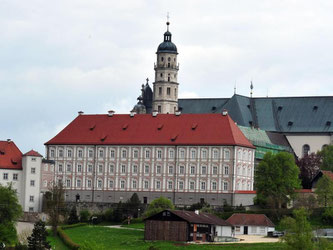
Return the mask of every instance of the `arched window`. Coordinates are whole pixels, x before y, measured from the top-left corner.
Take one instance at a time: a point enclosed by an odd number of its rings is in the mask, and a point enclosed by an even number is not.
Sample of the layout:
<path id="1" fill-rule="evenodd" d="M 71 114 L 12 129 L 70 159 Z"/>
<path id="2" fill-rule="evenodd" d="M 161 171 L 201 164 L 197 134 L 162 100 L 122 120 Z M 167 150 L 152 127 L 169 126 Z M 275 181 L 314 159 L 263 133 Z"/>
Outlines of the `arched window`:
<path id="1" fill-rule="evenodd" d="M 309 154 L 310 150 L 310 146 L 308 144 L 304 144 L 306 145 L 303 145 L 303 150 L 302 155 L 303 157 Z"/>
<path id="2" fill-rule="evenodd" d="M 163 62 L 164 61 L 164 57 L 161 57 L 161 61 Z"/>

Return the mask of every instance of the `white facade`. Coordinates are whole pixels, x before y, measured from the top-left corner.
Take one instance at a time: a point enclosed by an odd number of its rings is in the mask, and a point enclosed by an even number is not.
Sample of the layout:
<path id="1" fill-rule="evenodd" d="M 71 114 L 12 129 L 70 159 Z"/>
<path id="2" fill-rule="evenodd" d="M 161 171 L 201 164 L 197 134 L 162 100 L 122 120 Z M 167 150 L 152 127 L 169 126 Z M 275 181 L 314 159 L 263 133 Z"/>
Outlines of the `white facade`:
<path id="1" fill-rule="evenodd" d="M 215 227 L 215 231 L 216 235 L 214 236 L 223 237 L 232 237 L 232 227 L 230 226 L 222 226 L 216 225 Z"/>
<path id="2" fill-rule="evenodd" d="M 267 236 L 267 233 L 275 230 L 275 227 L 260 226 L 246 225 L 238 225 L 240 226 L 235 226 L 234 231 L 235 235 L 245 235 L 243 234 L 252 235 L 262 235 Z"/>

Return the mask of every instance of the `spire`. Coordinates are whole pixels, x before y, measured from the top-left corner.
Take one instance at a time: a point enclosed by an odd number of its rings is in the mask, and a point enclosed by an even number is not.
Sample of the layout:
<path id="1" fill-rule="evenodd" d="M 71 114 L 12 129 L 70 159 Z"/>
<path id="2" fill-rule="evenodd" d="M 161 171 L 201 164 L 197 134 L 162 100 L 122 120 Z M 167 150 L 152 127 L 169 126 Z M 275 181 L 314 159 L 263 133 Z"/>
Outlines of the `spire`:
<path id="1" fill-rule="evenodd" d="M 234 94 L 236 94 L 236 82 L 235 80 L 234 89 Z"/>
<path id="2" fill-rule="evenodd" d="M 171 42 L 171 32 L 169 30 L 169 24 L 170 26 L 169 17 L 169 13 L 167 13 L 167 23 L 166 21 L 167 26 L 167 30 L 164 34 L 164 42 Z"/>
<path id="3" fill-rule="evenodd" d="M 169 31 L 169 27 L 170 23 L 169 20 L 169 12 L 167 12 L 167 23 L 166 21 L 167 27 L 167 31 Z"/>
<path id="4" fill-rule="evenodd" d="M 251 88 L 250 95 L 251 99 L 252 98 L 253 92 L 253 87 L 254 89 L 252 79 L 251 81 L 250 90 Z"/>

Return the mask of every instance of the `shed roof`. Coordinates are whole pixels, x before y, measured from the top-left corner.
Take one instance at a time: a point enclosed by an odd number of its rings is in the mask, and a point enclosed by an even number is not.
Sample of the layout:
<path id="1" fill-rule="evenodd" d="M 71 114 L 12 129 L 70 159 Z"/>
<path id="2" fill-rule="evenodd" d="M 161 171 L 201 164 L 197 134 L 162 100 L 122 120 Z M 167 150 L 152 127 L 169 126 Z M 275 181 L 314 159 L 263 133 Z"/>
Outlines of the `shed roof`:
<path id="1" fill-rule="evenodd" d="M 259 226 L 275 227 L 275 226 L 271 220 L 264 214 L 250 214 L 240 213 L 236 213 L 227 219 L 227 223 L 228 222 L 234 226 L 248 225 Z"/>

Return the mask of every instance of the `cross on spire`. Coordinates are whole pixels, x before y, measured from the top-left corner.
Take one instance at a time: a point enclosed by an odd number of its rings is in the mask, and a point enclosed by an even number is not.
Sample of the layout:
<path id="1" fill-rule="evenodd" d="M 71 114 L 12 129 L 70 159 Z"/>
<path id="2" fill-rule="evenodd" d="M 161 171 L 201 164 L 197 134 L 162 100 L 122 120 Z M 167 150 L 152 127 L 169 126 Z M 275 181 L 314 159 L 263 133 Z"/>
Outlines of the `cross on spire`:
<path id="1" fill-rule="evenodd" d="M 148 84 L 149 80 L 149 78 L 146 78 L 146 84 Z"/>
<path id="2" fill-rule="evenodd" d="M 167 26 L 167 31 L 169 31 L 169 24 L 170 24 L 169 20 L 170 16 L 169 17 L 169 12 L 167 12 L 167 24 L 166 22 Z"/>

